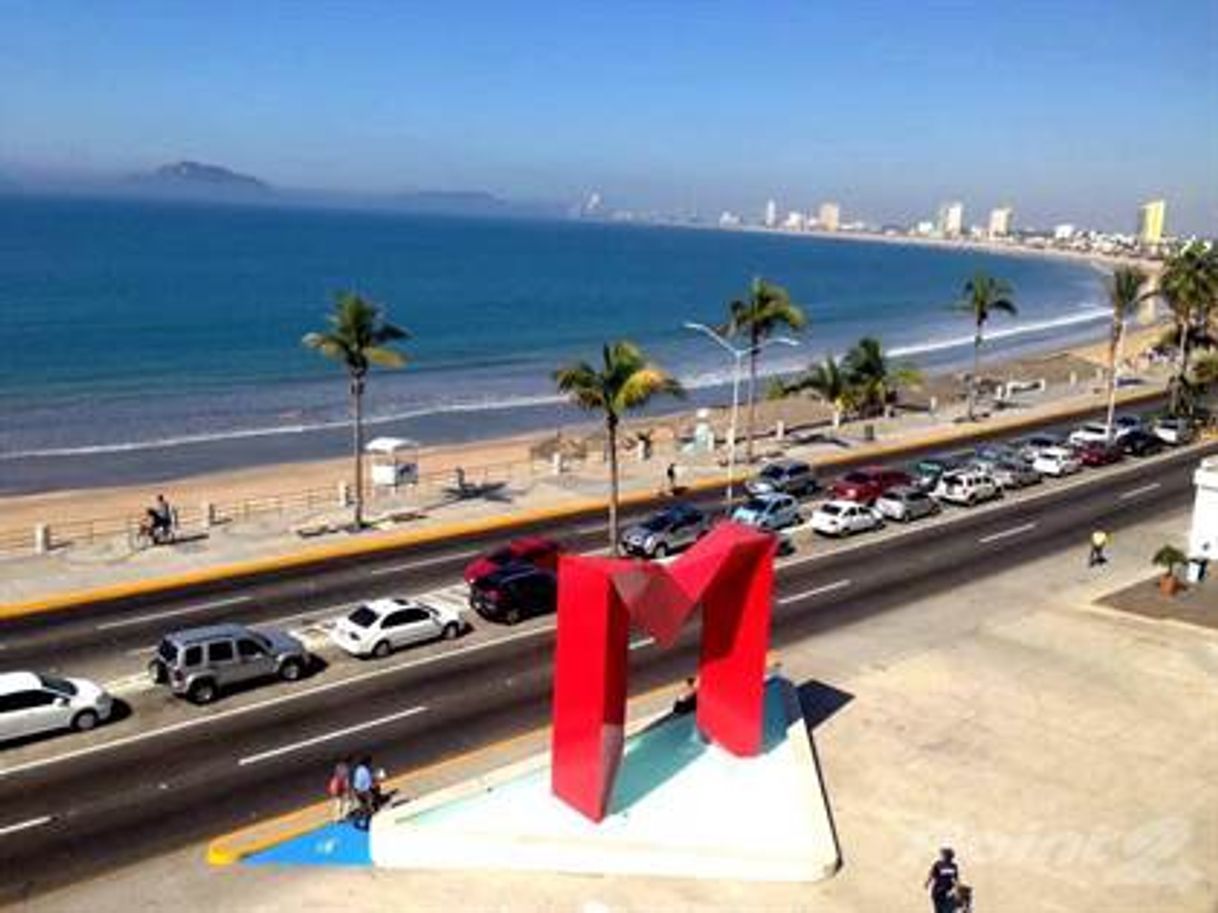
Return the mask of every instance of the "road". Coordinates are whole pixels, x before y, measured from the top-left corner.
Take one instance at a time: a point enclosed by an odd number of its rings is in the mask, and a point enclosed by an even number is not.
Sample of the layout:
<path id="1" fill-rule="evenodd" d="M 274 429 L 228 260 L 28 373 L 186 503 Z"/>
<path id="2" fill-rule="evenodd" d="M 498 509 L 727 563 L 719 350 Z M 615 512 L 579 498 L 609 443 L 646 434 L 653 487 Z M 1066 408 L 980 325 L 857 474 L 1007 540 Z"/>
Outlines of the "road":
<path id="1" fill-rule="evenodd" d="M 402 652 L 387 661 L 363 663 L 329 654 L 334 666 L 299 683 L 253 689 L 201 709 L 143 687 L 127 694 L 134 716 L 85 736 L 62 736 L 6 750 L 0 779 L 0 902 L 6 902 L 202 839 L 319 799 L 333 758 L 348 751 L 368 752 L 390 772 L 404 771 L 543 725 L 548 719 L 553 620 L 545 617 L 511 629 L 484 624 L 465 640 Z M 947 511 L 937 520 L 832 544 L 819 540 L 779 563 L 773 641 L 779 649 L 834 626 L 926 596 L 1060 549 L 1083 551 L 1088 534 L 1097 524 L 1112 529 L 1190 504 L 1192 470 L 1211 445 L 1083 474 L 979 509 Z M 171 622 L 221 617 L 268 618 L 293 612 L 320 615 L 326 606 L 369 595 L 370 588 L 399 593 L 407 581 L 412 591 L 449 583 L 473 544 L 462 544 L 335 570 L 316 581 L 282 580 L 207 598 L 212 602 L 247 594 L 251 599 L 155 619 L 152 614 L 191 608 L 190 602 L 122 609 L 107 607 L 5 630 L 4 666 L 66 655 L 102 668 L 120 655 L 139 672 L 139 653 Z M 692 630 L 669 652 L 641 640 L 631 652 L 631 693 L 677 681 L 696 665 L 697 639 Z M 587 522 L 567 535 L 596 537 L 598 524 Z"/>

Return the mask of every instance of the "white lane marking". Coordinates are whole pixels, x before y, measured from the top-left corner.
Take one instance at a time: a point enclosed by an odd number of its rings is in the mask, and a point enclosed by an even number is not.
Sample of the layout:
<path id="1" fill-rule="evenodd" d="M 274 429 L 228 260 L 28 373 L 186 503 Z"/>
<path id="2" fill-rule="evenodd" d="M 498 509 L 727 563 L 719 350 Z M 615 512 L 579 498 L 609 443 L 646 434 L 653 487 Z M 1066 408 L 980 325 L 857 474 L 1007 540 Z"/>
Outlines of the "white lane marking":
<path id="1" fill-rule="evenodd" d="M 51 766 L 66 761 L 142 742 L 168 734 L 192 729 L 225 719 L 237 717 L 270 707 L 305 699 L 354 684 L 447 660 L 456 657 L 489 649 L 510 642 L 553 632 L 553 623 L 480 643 L 462 647 L 434 655 L 383 667 L 276 697 L 168 725 L 159 729 L 148 730 L 110 741 L 70 751 L 63 754 L 7 767 L 0 771 L 0 779 L 19 773 Z"/>
<path id="2" fill-rule="evenodd" d="M 851 579 L 843 579 L 838 581 L 805 591 L 778 598 L 776 601 L 780 604 L 787 604 L 799 601 L 829 592 L 846 588 L 852 584 Z"/>
<path id="3" fill-rule="evenodd" d="M 11 825 L 0 827 L 0 836 L 11 834 L 47 824 L 54 818 L 50 815 L 31 819 Z"/>
<path id="4" fill-rule="evenodd" d="M 584 535 L 603 532 L 607 531 L 607 524 L 603 521 L 595 523 L 585 524 L 574 529 L 575 534 Z"/>
<path id="5" fill-rule="evenodd" d="M 426 711 L 427 707 L 420 705 L 402 711 L 350 726 L 318 736 L 242 758 L 238 762 L 238 766 L 246 766 L 296 751 L 381 725 L 410 717 Z"/>
<path id="6" fill-rule="evenodd" d="M 1022 534 L 1035 528 L 1037 524 L 1034 522 L 1029 522 L 1012 528 L 980 537 L 977 541 L 981 544 L 986 544 Z"/>
<path id="7" fill-rule="evenodd" d="M 648 636 L 639 639 L 630 643 L 629 648 L 631 651 L 644 648 L 654 643 L 655 641 L 653 637 Z"/>
<path id="8" fill-rule="evenodd" d="M 471 549 L 430 558 L 373 569 L 369 571 L 369 576 L 382 576 L 409 570 L 432 566 L 475 556 L 481 553 L 483 549 Z"/>
<path id="9" fill-rule="evenodd" d="M 253 597 L 249 595 L 241 595 L 159 612 L 98 624 L 96 630 L 101 631 L 133 626 L 149 621 L 206 611 L 217 608 L 251 601 Z"/>
<path id="10" fill-rule="evenodd" d="M 1130 499 L 1160 488 L 1162 483 L 1158 482 L 1154 482 L 1129 490 L 1119 495 L 1120 500 Z"/>

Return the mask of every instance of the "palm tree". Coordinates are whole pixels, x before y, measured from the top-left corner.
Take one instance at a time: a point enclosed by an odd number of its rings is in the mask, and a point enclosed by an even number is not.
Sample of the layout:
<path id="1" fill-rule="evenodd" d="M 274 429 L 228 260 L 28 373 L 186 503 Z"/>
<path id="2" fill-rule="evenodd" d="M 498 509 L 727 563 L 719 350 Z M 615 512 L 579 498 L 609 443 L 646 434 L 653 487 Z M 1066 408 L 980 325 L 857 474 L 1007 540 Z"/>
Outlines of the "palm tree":
<path id="1" fill-rule="evenodd" d="M 669 394 L 679 398 L 684 396 L 684 390 L 678 381 L 647 359 L 639 347 L 626 339 L 602 346 L 602 365 L 599 370 L 584 361 L 574 363 L 555 371 L 553 376 L 560 391 L 569 395 L 572 403 L 581 409 L 603 413 L 607 434 L 611 482 L 609 506 L 609 532 L 611 553 L 616 556 L 619 550 L 618 521 L 619 482 L 618 473 L 617 435 L 621 417 L 624 412 L 642 407 L 658 394 Z"/>
<path id="2" fill-rule="evenodd" d="M 873 337 L 862 337 L 843 359 L 843 366 L 849 382 L 857 391 L 864 407 L 870 413 L 883 412 L 895 396 L 899 387 L 912 385 L 921 382 L 921 373 L 910 364 L 891 365 L 879 340 Z"/>
<path id="3" fill-rule="evenodd" d="M 759 277 L 752 280 L 747 296 L 730 302 L 728 323 L 719 331 L 728 336 L 748 336 L 749 370 L 746 461 L 751 463 L 753 459 L 753 443 L 755 418 L 757 362 L 763 343 L 782 325 L 796 332 L 806 326 L 807 318 L 800 306 L 792 302 L 786 288 Z"/>
<path id="4" fill-rule="evenodd" d="M 1168 258 L 1159 279 L 1159 292 L 1173 316 L 1178 336 L 1179 356 L 1176 375 L 1172 382 L 1171 409 L 1173 413 L 1179 413 L 1186 386 L 1191 337 L 1197 330 L 1205 328 L 1218 310 L 1218 249 L 1200 242 L 1192 242 Z"/>
<path id="5" fill-rule="evenodd" d="M 1008 283 L 979 271 L 964 284 L 962 298 L 952 306 L 957 310 L 970 315 L 975 325 L 973 369 L 969 379 L 967 419 L 974 420 L 979 369 L 984 327 L 991 314 L 998 312 L 1014 315 L 1018 312 L 1012 298 L 1012 289 Z"/>
<path id="6" fill-rule="evenodd" d="M 363 527 L 363 485 L 362 400 L 368 372 L 372 366 L 399 367 L 405 364 L 406 359 L 403 353 L 391 347 L 392 343 L 409 338 L 409 333 L 404 329 L 387 322 L 380 307 L 354 292 L 344 292 L 337 294 L 333 311 L 328 317 L 331 327 L 328 331 L 307 333 L 302 340 L 303 344 L 340 363 L 347 371 L 352 408 L 354 477 L 353 526 L 357 531 Z"/>
<path id="7" fill-rule="evenodd" d="M 855 405 L 855 392 L 840 361 L 829 354 L 819 363 L 810 366 L 808 370 L 792 381 L 784 385 L 784 393 L 793 393 L 809 389 L 816 397 L 830 406 L 833 411 L 832 422 L 835 429 L 840 427 L 844 414 Z"/>
<path id="8" fill-rule="evenodd" d="M 1148 276 L 1135 266 L 1119 266 L 1106 284 L 1111 311 L 1111 326 L 1108 355 L 1108 402 L 1106 426 L 1106 436 L 1111 442 L 1115 409 L 1118 353 L 1123 339 L 1126 321 L 1145 297 L 1142 291 Z"/>

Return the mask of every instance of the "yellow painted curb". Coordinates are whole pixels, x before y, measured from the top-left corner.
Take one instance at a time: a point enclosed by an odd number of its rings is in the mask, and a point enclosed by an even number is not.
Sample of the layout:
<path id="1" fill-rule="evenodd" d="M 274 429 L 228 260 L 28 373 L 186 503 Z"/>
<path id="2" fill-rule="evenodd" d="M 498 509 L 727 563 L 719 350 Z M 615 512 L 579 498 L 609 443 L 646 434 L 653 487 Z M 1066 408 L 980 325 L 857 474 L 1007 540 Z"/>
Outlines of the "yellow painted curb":
<path id="1" fill-rule="evenodd" d="M 608 501 L 591 498 L 547 508 L 538 508 L 511 515 L 455 522 L 431 528 L 376 534 L 290 553 L 214 566 L 142 580 L 106 585 L 85 590 L 64 592 L 0 606 L 0 621 L 64 610 L 99 601 L 160 593 L 191 585 L 217 582 L 317 564 L 341 558 L 361 557 L 414 545 L 429 544 L 462 536 L 510 530 L 534 523 L 568 519 L 605 509 Z M 987 438 L 1093 413 L 1099 406 L 1078 406 L 1039 416 L 1021 416 L 1009 421 L 1000 420 L 983 428 L 971 426 L 929 432 L 888 444 L 874 444 L 838 454 L 829 454 L 817 459 L 817 467 L 829 467 L 871 459 L 883 459 L 926 448 Z M 627 507 L 656 501 L 659 491 L 638 491 L 622 495 L 619 505 Z M 1149 390 L 1117 398 L 1119 406 L 1128 406 L 1162 397 L 1163 390 Z M 701 492 L 725 487 L 726 475 L 689 483 L 685 490 Z"/>
<path id="2" fill-rule="evenodd" d="M 322 801 L 215 837 L 208 844 L 205 857 L 210 865 L 219 867 L 236 864 L 242 859 L 298 837 L 331 823 L 331 805 L 329 801 Z M 408 781 L 472 760 L 481 755 L 503 750 L 550 732 L 549 725 L 536 728 L 399 774 L 386 780 L 385 785 L 395 790 L 403 790 Z M 628 706 L 635 705 L 676 687 L 678 683 L 669 683 L 648 690 L 629 699 Z"/>

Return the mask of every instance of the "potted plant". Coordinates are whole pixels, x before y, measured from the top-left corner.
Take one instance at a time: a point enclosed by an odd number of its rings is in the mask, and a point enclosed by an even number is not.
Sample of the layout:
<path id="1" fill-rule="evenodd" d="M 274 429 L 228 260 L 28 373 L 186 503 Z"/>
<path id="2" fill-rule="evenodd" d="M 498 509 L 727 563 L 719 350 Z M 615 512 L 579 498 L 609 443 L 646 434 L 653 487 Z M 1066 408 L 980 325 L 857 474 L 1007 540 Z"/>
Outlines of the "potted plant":
<path id="1" fill-rule="evenodd" d="M 1170 545 L 1164 545 L 1152 556 L 1152 563 L 1164 569 L 1164 573 L 1159 580 L 1160 591 L 1169 596 L 1173 596 L 1182 586 L 1176 574 L 1176 568 L 1183 565 L 1187 562 L 1187 556 L 1177 547 Z"/>

